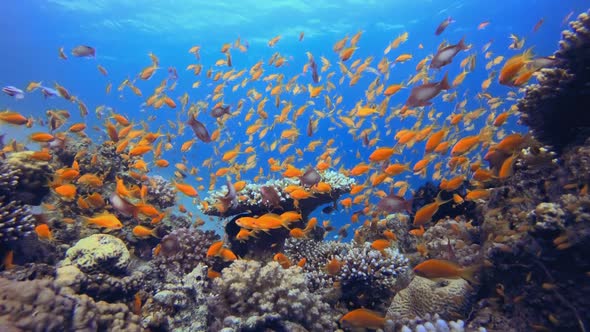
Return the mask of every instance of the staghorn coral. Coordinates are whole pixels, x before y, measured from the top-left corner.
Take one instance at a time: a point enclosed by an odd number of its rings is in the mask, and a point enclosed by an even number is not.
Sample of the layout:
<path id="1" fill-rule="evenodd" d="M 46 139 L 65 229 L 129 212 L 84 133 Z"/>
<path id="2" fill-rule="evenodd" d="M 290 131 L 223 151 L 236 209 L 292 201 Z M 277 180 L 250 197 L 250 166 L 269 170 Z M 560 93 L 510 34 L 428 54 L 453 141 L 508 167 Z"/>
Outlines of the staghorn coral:
<path id="1" fill-rule="evenodd" d="M 160 209 L 165 209 L 174 205 L 176 201 L 176 192 L 174 188 L 170 182 L 160 176 L 154 176 L 149 178 L 150 186 L 148 186 L 148 194 L 147 201 L 151 204 L 157 205 Z"/>
<path id="2" fill-rule="evenodd" d="M 196 228 L 180 228 L 173 231 L 164 237 L 160 243 L 160 253 L 154 257 L 153 262 L 156 268 L 160 269 L 162 273 L 172 273 L 178 275 L 183 275 L 192 271 L 200 263 L 205 261 L 208 248 L 214 242 L 219 240 L 219 236 L 212 231 L 203 231 Z"/>
<path id="3" fill-rule="evenodd" d="M 335 330 L 337 313 L 321 300 L 320 296 L 309 291 L 306 284 L 304 275 L 299 267 L 282 268 L 277 262 L 271 262 L 264 266 L 260 263 L 255 261 L 237 260 L 229 267 L 224 269 L 221 277 L 214 279 L 211 296 L 209 300 L 210 320 L 209 330 L 216 331 L 225 326 L 227 331 L 263 330 L 268 327 L 277 330 L 284 330 L 287 323 L 296 323 L 311 331 L 318 331 Z"/>
<path id="4" fill-rule="evenodd" d="M 422 317 L 427 314 L 437 314 L 446 319 L 450 318 L 456 315 L 464 316 L 470 307 L 474 293 L 474 289 L 470 286 L 468 282 L 462 279 L 441 279 L 437 281 L 415 276 L 408 287 L 397 293 L 392 301 L 386 316 L 388 319 L 405 318 L 410 319 L 417 316 Z"/>
<path id="5" fill-rule="evenodd" d="M 3 330 L 14 331 L 89 331 L 105 330 L 114 331 L 141 331 L 138 317 L 129 312 L 127 305 L 118 303 L 96 302 L 86 295 L 75 295 L 71 289 L 64 287 L 60 287 L 48 280 L 18 281 L 11 281 L 0 277 L 0 297 L 2 304 L 0 308 L 0 326 Z"/>
<path id="6" fill-rule="evenodd" d="M 526 87 L 525 96 L 518 101 L 517 107 L 522 114 L 521 119 L 533 132 L 536 138 L 543 143 L 551 146 L 558 152 L 573 144 L 583 142 L 590 134 L 590 116 L 586 109 L 586 105 L 590 104 L 590 89 L 588 82 L 590 75 L 590 68 L 587 64 L 590 57 L 590 12 L 580 14 L 577 21 L 570 22 L 571 31 L 564 31 L 559 45 L 560 49 L 555 54 L 556 60 L 554 68 L 541 69 L 538 78 L 539 84 L 531 84 Z"/>
<path id="7" fill-rule="evenodd" d="M 398 291 L 406 286 L 409 281 L 409 272 L 408 261 L 396 248 L 386 248 L 383 253 L 371 248 L 370 243 L 366 243 L 361 246 L 351 246 L 335 257 L 343 264 L 336 278 L 340 281 L 342 292 L 342 299 L 352 307 L 358 307 L 363 306 L 371 308 L 375 308 L 389 301 L 390 297 Z"/>
<path id="8" fill-rule="evenodd" d="M 67 250 L 65 259 L 59 264 L 62 266 L 75 265 L 86 273 L 101 272 L 109 274 L 117 274 L 125 272 L 129 263 L 130 255 L 124 242 L 114 236 L 106 234 L 94 234 L 78 241 L 74 246 Z"/>

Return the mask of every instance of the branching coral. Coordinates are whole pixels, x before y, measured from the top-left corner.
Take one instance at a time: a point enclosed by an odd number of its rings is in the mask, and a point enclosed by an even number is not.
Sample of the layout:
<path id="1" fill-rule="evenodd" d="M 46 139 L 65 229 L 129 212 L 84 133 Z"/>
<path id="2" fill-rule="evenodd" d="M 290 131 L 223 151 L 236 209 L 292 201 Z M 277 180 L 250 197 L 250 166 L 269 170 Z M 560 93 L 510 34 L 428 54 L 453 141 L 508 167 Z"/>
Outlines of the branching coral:
<path id="1" fill-rule="evenodd" d="M 260 263 L 255 261 L 237 260 L 229 267 L 223 270 L 222 276 L 214 280 L 212 292 L 213 296 L 209 299 L 210 321 L 209 330 L 218 330 L 224 327 L 234 330 L 264 330 L 265 328 L 284 329 L 287 322 L 296 323 L 311 331 L 320 331 L 335 330 L 335 323 L 337 315 L 328 304 L 323 303 L 319 295 L 310 292 L 307 287 L 304 275 L 299 267 L 293 267 L 285 269 L 276 262 L 271 262 L 264 266 Z"/>
<path id="2" fill-rule="evenodd" d="M 164 209 L 170 207 L 174 205 L 176 201 L 176 192 L 170 182 L 160 176 L 154 176 L 150 178 L 150 186 L 148 186 L 148 195 L 147 199 L 149 203 L 157 205 L 160 209 Z"/>
<path id="3" fill-rule="evenodd" d="M 10 201 L 6 202 L 4 196 L 0 196 L 0 244 L 9 241 L 21 239 L 31 234 L 34 227 L 33 223 L 34 219 L 28 207 L 22 205 L 15 201 Z"/>
<path id="4" fill-rule="evenodd" d="M 341 284 L 343 299 L 353 307 L 365 306 L 370 308 L 374 308 L 387 302 L 393 294 L 406 286 L 409 281 L 409 272 L 408 261 L 397 249 L 391 248 L 386 248 L 382 252 L 372 249 L 368 242 L 361 246 L 351 246 L 341 254 L 335 257 L 342 262 L 342 267 L 337 275 L 337 279 Z"/>
<path id="5" fill-rule="evenodd" d="M 194 228 L 180 228 L 173 231 L 164 237 L 160 244 L 160 252 L 153 258 L 153 264 L 163 272 L 169 272 L 179 275 L 183 275 L 192 271 L 200 263 L 205 261 L 208 248 L 214 242 L 220 238 L 212 231 L 204 231 Z"/>
<path id="6" fill-rule="evenodd" d="M 376 307 L 388 301 L 390 297 L 405 286 L 409 280 L 407 259 L 394 248 L 386 248 L 383 253 L 371 248 L 369 243 L 358 245 L 330 241 L 326 242 L 320 242 L 312 240 L 288 240 L 285 248 L 285 252 L 289 259 L 295 262 L 302 258 L 306 258 L 304 269 L 310 289 L 317 290 L 333 287 L 335 281 L 339 281 L 342 299 L 353 307 L 363 306 Z M 338 272 L 332 275 L 328 274 L 325 267 L 332 258 L 338 260 L 341 266 Z"/>

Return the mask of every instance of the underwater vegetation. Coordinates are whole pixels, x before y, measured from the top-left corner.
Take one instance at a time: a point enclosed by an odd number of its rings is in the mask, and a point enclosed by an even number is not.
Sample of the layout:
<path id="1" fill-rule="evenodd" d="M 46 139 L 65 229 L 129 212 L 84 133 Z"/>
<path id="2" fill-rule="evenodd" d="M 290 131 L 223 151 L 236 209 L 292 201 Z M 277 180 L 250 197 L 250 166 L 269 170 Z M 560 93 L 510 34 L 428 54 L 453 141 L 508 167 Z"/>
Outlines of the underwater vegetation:
<path id="1" fill-rule="evenodd" d="M 525 40 L 513 34 L 510 48 L 520 52 L 509 59 L 484 52 L 489 75 L 477 97 L 480 108 L 467 112 L 467 102 L 454 91 L 475 68 L 478 52 L 468 39 L 442 44 L 416 66 L 416 75 L 400 84 L 388 79 L 393 67 L 413 59 L 408 52 L 389 57 L 410 38 L 407 31 L 388 44 L 381 59 L 355 57 L 363 32 L 342 38 L 331 47 L 337 62 L 307 52 L 303 73 L 292 76 L 279 70 L 291 60 L 278 52 L 246 69 L 240 69 L 231 52 L 247 53 L 249 45 L 240 40 L 222 45 L 220 58 L 211 68 L 201 62 L 201 46 L 188 50 L 196 62 L 186 68 L 213 91 L 207 99 L 191 102 L 188 94 L 172 98 L 179 74 L 173 66 L 149 97 L 138 88 L 163 69 L 157 56 L 150 53 L 150 64 L 134 78 L 126 78 L 116 90 L 143 97 L 146 108 L 177 110 L 178 120 L 155 130 L 148 124 L 102 105 L 93 112 L 104 123 L 97 138 L 88 130 L 92 121 L 73 122 L 69 110 L 50 109 L 42 119 L 7 109 L 0 111 L 0 125 L 23 129 L 30 141 L 2 142 L 0 167 L 0 331 L 341 331 L 586 331 L 590 323 L 590 130 L 590 119 L 586 108 L 590 101 L 590 10 L 571 21 L 553 56 L 537 56 L 524 47 Z M 56 82 L 53 88 L 33 81 L 24 89 L 6 85 L 3 96 L 20 100 L 33 93 L 69 101 L 84 118 L 90 113 L 85 103 Z M 155 173 L 172 165 L 163 156 L 211 146 L 211 155 L 198 169 L 183 155 L 171 179 Z M 338 109 L 344 95 L 336 95 L 336 84 L 361 85 L 368 76 L 373 79 L 353 110 Z M 366 156 L 357 151 L 356 165 L 345 165 L 338 151 L 345 139 L 357 140 L 368 152 Z M 80 45 L 70 52 L 59 49 L 60 62 L 74 57 L 97 58 L 93 46 Z M 492 82 L 513 88 L 507 98 L 495 97 L 486 91 Z M 531 133 L 505 132 L 503 125 L 519 117 Z M 457 102 L 452 114 L 444 119 L 432 106 L 442 102 Z M 341 210 L 351 214 L 351 221 L 317 220 Z M 245 97 L 234 103 L 226 103 L 223 98 L 246 88 Z M 401 174 L 413 174 L 429 180 L 414 187 Z M 448 17 L 434 31 L 438 37 L 455 21 Z M 451 80 L 445 66 L 460 66 L 463 72 Z M 408 97 L 403 103 L 393 106 L 397 93 L 406 88 Z M 341 137 L 316 136 L 337 129 L 344 130 Z M 406 163 L 405 154 L 419 154 L 422 160 Z M 270 49 L 282 41 L 279 35 L 266 43 Z M 231 139 L 237 131 L 245 132 L 247 140 Z M 261 152 L 277 152 L 274 157 L 262 161 Z M 387 133 L 378 131 L 376 122 L 386 122 Z M 405 121 L 400 128 L 388 125 L 396 118 Z M 98 64 L 99 73 L 108 77 L 108 69 Z M 276 133 L 273 143 L 264 137 Z M 462 61 L 452 59 L 466 53 Z"/>

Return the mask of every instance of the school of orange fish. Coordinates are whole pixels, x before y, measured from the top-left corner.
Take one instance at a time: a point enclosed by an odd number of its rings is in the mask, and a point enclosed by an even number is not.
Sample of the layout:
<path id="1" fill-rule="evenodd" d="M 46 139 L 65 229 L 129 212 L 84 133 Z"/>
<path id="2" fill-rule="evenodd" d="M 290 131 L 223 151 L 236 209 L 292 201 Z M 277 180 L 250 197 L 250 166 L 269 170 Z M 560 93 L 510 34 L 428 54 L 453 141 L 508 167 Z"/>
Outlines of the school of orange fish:
<path id="1" fill-rule="evenodd" d="M 103 124 L 94 128 L 106 134 L 107 144 L 114 146 L 129 168 L 129 175 L 142 185 L 128 185 L 117 176 L 115 193 L 107 201 L 97 192 L 85 196 L 78 194 L 77 187 L 101 188 L 104 174 L 83 173 L 77 163 L 88 151 L 79 151 L 72 165 L 56 170 L 50 187 L 61 200 L 76 203 L 79 208 L 103 209 L 100 213 L 80 217 L 88 224 L 107 229 L 127 228 L 116 215 L 132 216 L 144 223 L 133 227 L 132 233 L 138 237 L 156 236 L 154 227 L 168 214 L 145 202 L 151 168 L 167 168 L 172 164 L 163 157 L 167 151 L 183 154 L 182 161 L 174 164 L 175 190 L 199 203 L 199 192 L 214 189 L 218 179 L 230 179 L 238 198 L 248 180 L 241 179 L 249 170 L 254 182 L 273 177 L 301 177 L 309 163 L 318 171 L 334 169 L 357 180 L 349 195 L 338 203 L 346 210 L 356 209 L 351 224 L 363 216 L 370 220 L 392 212 L 413 212 L 413 235 L 420 236 L 441 205 L 449 202 L 439 198 L 414 212 L 405 199 L 411 188 L 406 178 L 413 174 L 440 182 L 440 190 L 451 192 L 466 184 L 469 189 L 463 195 L 453 194 L 453 202 L 485 200 L 490 194 L 485 182 L 509 177 L 516 157 L 527 140 L 527 135 L 506 132 L 502 127 L 516 119 L 516 108 L 510 103 L 517 98 L 517 88 L 526 84 L 540 68 L 551 66 L 551 57 L 535 57 L 530 48 L 523 51 L 525 39 L 512 34 L 510 48 L 519 53 L 507 59 L 490 51 L 491 42 L 480 50 L 463 39 L 454 44 L 444 41 L 432 50 L 432 54 L 415 62 L 415 74 L 402 81 L 390 80 L 398 66 L 412 66 L 413 55 L 402 48 L 411 35 L 405 31 L 387 45 L 380 56 L 357 57 L 363 32 L 337 40 L 332 48 L 333 56 L 319 56 L 306 52 L 307 60 L 300 73 L 288 78 L 280 70 L 291 62 L 289 56 L 276 52 L 266 61 L 260 60 L 248 68 L 237 69 L 240 53 L 249 52 L 248 45 L 239 39 L 221 46 L 219 59 L 210 67 L 200 61 L 201 46 L 193 46 L 188 51 L 196 61 L 185 69 L 196 79 L 191 88 L 209 95 L 203 100 L 191 101 L 188 91 L 180 95 L 175 91 L 178 73 L 170 66 L 167 77 L 151 92 L 142 91 L 142 81 L 158 79 L 161 64 L 155 53 L 148 54 L 152 63 L 118 85 L 117 92 L 122 95 L 131 93 L 143 99 L 152 119 L 158 112 L 172 112 L 178 121 L 169 120 L 167 128 L 151 131 L 147 122 L 116 113 L 103 104 L 94 108 L 96 116 Z M 40 146 L 29 158 L 52 161 L 52 152 L 68 141 L 87 137 L 86 130 L 93 123 L 87 105 L 67 88 L 55 82 L 56 94 L 76 105 L 85 122 L 70 123 L 70 110 L 48 109 L 44 117 L 7 110 L 0 111 L 0 123 L 31 128 L 45 123 L 47 131 L 29 133 L 30 141 Z M 236 223 L 243 228 L 237 236 L 239 240 L 246 240 L 257 232 L 281 228 L 301 219 L 297 211 L 287 211 L 281 215 L 271 213 L 256 218 L 242 217 Z M 472 108 L 473 100 L 461 96 L 458 88 L 476 67 L 477 60 L 484 62 L 488 75 L 475 95 L 479 107 Z M 416 267 L 416 273 L 426 276 L 468 276 L 467 271 L 449 262 L 430 260 Z M 297 186 L 289 191 L 295 201 L 309 198 L 316 192 L 329 191 L 324 182 L 311 187 Z M 344 165 L 342 159 L 349 139 L 361 142 L 362 146 L 356 152 L 357 165 Z M 189 151 L 203 149 L 200 145 L 212 145 L 213 154 L 198 166 L 187 158 Z M 219 241 L 209 249 L 208 256 L 222 256 L 226 261 L 238 258 Z M 345 86 L 357 88 L 368 81 L 362 100 L 346 100 Z M 312 217 L 305 228 L 290 228 L 291 237 L 304 237 L 318 221 Z M 396 235 L 390 231 L 371 245 L 378 250 L 388 247 Z M 513 87 L 505 96 L 494 96 L 486 91 L 495 83 Z M 77 57 L 94 57 L 94 48 L 79 45 L 71 54 Z M 446 117 L 431 104 L 452 103 L 455 110 Z M 51 229 L 42 223 L 35 229 L 40 238 L 51 239 Z M 4 147 L 3 153 L 22 150 L 24 145 L 14 140 Z M 326 139 L 325 133 L 346 128 L 349 136 Z M 458 66 L 463 70 L 450 81 L 444 66 Z M 404 162 L 404 154 L 422 154 L 422 159 L 413 164 Z M 28 93 L 44 88 L 40 82 L 32 82 L 24 89 Z M 275 48 L 281 41 L 281 35 L 268 40 L 268 47 Z M 248 141 L 232 142 L 232 136 L 247 135 Z M 273 155 L 266 161 L 259 160 L 258 151 Z M 177 209 L 197 219 L 194 214 L 181 204 Z M 107 68 L 97 64 L 98 72 L 108 78 Z M 447 20 L 437 30 L 437 36 L 453 21 Z M 71 61 L 61 47 L 58 58 Z M 404 89 L 411 89 L 406 100 L 399 97 Z M 232 105 L 224 99 L 236 99 L 236 95 L 242 99 Z M 105 94 L 111 94 L 113 85 L 109 81 Z M 483 22 L 476 29 L 484 29 L 490 22 Z M 394 127 L 391 123 L 402 123 L 402 127 Z M 435 74 L 444 76 L 435 82 Z M 303 46 L 303 32 L 298 37 Z M 194 132 L 186 134 L 187 125 Z M 301 105 L 294 101 L 306 99 Z M 382 204 L 375 203 L 390 198 Z"/>

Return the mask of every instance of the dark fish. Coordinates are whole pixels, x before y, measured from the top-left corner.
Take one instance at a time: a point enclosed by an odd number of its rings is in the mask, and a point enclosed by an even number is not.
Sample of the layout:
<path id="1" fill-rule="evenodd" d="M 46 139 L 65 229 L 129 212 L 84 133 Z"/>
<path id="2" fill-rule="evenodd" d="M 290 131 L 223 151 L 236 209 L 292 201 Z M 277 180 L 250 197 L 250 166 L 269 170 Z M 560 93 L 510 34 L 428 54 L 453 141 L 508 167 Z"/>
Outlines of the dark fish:
<path id="1" fill-rule="evenodd" d="M 368 146 L 370 143 L 368 136 L 369 135 L 365 132 L 363 132 L 363 134 L 362 138 L 363 144 L 364 146 Z"/>
<path id="2" fill-rule="evenodd" d="M 447 90 L 451 88 L 451 87 L 448 81 L 448 73 L 446 73 L 442 81 L 436 82 L 427 83 L 417 87 L 413 88 L 409 97 L 405 104 L 408 107 L 427 106 L 433 104 L 429 101 L 435 97 L 443 90 Z"/>
<path id="3" fill-rule="evenodd" d="M 41 91 L 45 99 L 46 98 L 51 98 L 56 96 L 59 94 L 57 90 L 50 88 L 42 86 L 40 86 Z"/>
<path id="4" fill-rule="evenodd" d="M 389 194 L 389 195 L 383 198 L 378 202 L 377 207 L 377 212 L 385 212 L 389 214 L 402 212 L 405 211 L 411 214 L 412 210 L 412 200 L 408 201 L 401 197 L 393 194 Z"/>
<path id="5" fill-rule="evenodd" d="M 200 121 L 196 120 L 195 116 L 191 115 L 187 123 L 193 130 L 196 136 L 202 141 L 206 143 L 207 143 L 211 142 L 211 138 L 209 133 L 206 128 Z"/>
<path id="6" fill-rule="evenodd" d="M 313 128 L 314 130 L 313 122 L 310 116 L 308 123 L 306 132 L 308 137 L 311 137 L 313 134 Z"/>
<path id="7" fill-rule="evenodd" d="M 177 71 L 175 67 L 169 67 L 168 70 L 168 78 L 171 80 L 177 80 L 178 76 Z"/>
<path id="8" fill-rule="evenodd" d="M 280 198 L 277 192 L 273 187 L 267 186 L 262 186 L 260 189 L 262 196 L 262 204 L 265 205 L 273 207 L 273 208 L 282 209 L 281 205 L 280 204 Z"/>
<path id="9" fill-rule="evenodd" d="M 223 197 L 221 199 L 225 207 L 230 208 L 234 208 L 238 206 L 237 196 L 234 185 L 228 180 L 227 179 L 227 184 L 228 190 L 227 194 Z"/>
<path id="10" fill-rule="evenodd" d="M 435 32 L 435 35 L 440 35 L 448 26 L 450 24 L 456 22 L 450 17 L 449 17 L 440 23 Z"/>
<path id="11" fill-rule="evenodd" d="M 459 43 L 455 45 L 450 45 L 438 50 L 431 62 L 429 67 L 432 69 L 438 69 L 442 67 L 451 63 L 453 58 L 457 55 L 459 51 L 465 50 L 468 48 L 466 44 L 465 46 L 464 39 L 461 39 Z"/>
<path id="12" fill-rule="evenodd" d="M 226 53 L 227 65 L 228 67 L 232 67 L 232 59 L 230 54 L 229 51 Z"/>
<path id="13" fill-rule="evenodd" d="M 230 115 L 230 105 L 226 105 L 228 106 L 219 106 L 213 109 L 212 108 L 211 115 L 216 118 L 217 118 L 221 117 L 226 114 Z"/>
<path id="14" fill-rule="evenodd" d="M 309 59 L 309 63 L 312 73 L 312 79 L 314 83 L 319 83 L 319 77 L 317 69 L 317 65 L 312 56 L 312 58 Z"/>
<path id="15" fill-rule="evenodd" d="M 302 185 L 307 187 L 311 187 L 315 185 L 321 181 L 321 177 L 319 173 L 313 168 L 312 167 L 308 167 L 308 168 L 304 174 L 300 177 L 300 180 Z"/>
<path id="16" fill-rule="evenodd" d="M 2 150 L 5 146 L 5 142 L 4 144 L 5 135 L 7 134 L 1 134 L 0 137 L 0 150 Z"/>
<path id="17" fill-rule="evenodd" d="M 535 25 L 533 28 L 533 32 L 537 32 L 541 26 L 542 26 L 544 22 L 544 18 L 541 18 Z"/>
<path id="18" fill-rule="evenodd" d="M 24 97 L 24 91 L 13 86 L 6 86 L 2 88 L 2 92 L 3 92 L 8 95 L 15 98 L 16 99 L 23 99 Z"/>
<path id="19" fill-rule="evenodd" d="M 93 59 L 96 55 L 96 51 L 93 47 L 84 45 L 80 45 L 73 48 L 71 54 L 77 57 L 93 57 Z"/>

